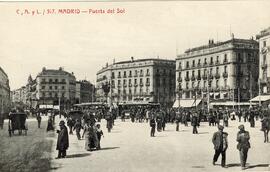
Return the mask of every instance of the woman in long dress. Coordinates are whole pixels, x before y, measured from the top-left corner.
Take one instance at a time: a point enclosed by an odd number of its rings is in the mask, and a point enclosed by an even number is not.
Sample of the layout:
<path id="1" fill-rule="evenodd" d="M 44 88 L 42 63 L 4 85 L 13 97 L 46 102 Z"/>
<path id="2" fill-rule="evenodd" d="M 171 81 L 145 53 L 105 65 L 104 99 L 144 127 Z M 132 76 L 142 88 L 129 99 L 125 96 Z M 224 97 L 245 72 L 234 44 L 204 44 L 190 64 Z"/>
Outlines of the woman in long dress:
<path id="1" fill-rule="evenodd" d="M 86 122 L 84 126 L 84 129 L 82 137 L 86 136 L 85 137 L 85 150 L 90 151 L 91 149 L 90 150 L 89 137 L 89 130 L 91 126 L 90 125 L 90 120 L 88 120 L 90 119 L 86 120 Z"/>

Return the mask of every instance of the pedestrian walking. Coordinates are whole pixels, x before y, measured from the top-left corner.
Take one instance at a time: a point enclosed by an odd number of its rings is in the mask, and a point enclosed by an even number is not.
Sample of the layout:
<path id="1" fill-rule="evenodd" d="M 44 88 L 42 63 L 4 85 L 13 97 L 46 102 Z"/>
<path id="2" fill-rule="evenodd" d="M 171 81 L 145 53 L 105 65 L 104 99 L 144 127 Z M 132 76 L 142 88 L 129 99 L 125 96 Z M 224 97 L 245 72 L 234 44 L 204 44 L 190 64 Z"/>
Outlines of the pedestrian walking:
<path id="1" fill-rule="evenodd" d="M 250 144 L 249 140 L 250 140 L 249 132 L 247 131 L 245 131 L 244 125 L 241 125 L 238 127 L 240 131 L 237 134 L 237 139 L 238 145 L 237 143 L 237 148 L 239 151 L 240 155 L 240 159 L 242 170 L 246 169 L 246 164 L 248 153 L 249 147 L 250 149 Z"/>
<path id="2" fill-rule="evenodd" d="M 226 113 L 224 114 L 223 115 L 223 122 L 225 127 L 228 127 L 229 117 L 227 113 Z"/>
<path id="3" fill-rule="evenodd" d="M 67 124 L 69 128 L 69 134 L 73 134 L 74 121 L 70 116 L 67 120 Z"/>
<path id="4" fill-rule="evenodd" d="M 88 146 L 90 146 L 89 141 L 89 133 L 90 123 L 90 119 L 86 119 L 84 127 L 84 130 L 82 136 L 83 138 L 85 135 L 85 150 L 90 151 L 90 147 Z"/>
<path id="5" fill-rule="evenodd" d="M 198 134 L 197 125 L 198 127 L 198 116 L 196 112 L 195 113 L 192 117 L 191 120 L 191 126 L 193 126 L 193 134 Z"/>
<path id="6" fill-rule="evenodd" d="M 107 126 L 106 124 L 109 133 L 110 131 L 111 133 L 111 130 L 113 126 L 113 118 L 112 120 L 113 117 L 111 113 L 109 112 L 108 112 L 105 119 L 106 119 L 107 123 Z"/>
<path id="7" fill-rule="evenodd" d="M 261 129 L 264 133 L 264 143 L 269 142 L 268 134 L 270 129 L 270 119 L 268 115 L 266 113 L 261 121 L 262 125 Z"/>
<path id="8" fill-rule="evenodd" d="M 155 117 L 151 117 L 150 122 L 151 131 L 150 134 L 151 137 L 155 137 L 155 134 L 156 122 L 154 118 Z"/>
<path id="9" fill-rule="evenodd" d="M 47 131 L 48 132 L 49 131 L 53 131 L 54 130 L 53 121 L 51 116 L 48 117 Z"/>
<path id="10" fill-rule="evenodd" d="M 41 117 L 40 113 L 37 113 L 37 117 L 36 117 L 38 124 L 38 128 L 40 128 L 41 124 Z"/>
<path id="11" fill-rule="evenodd" d="M 175 119 L 176 123 L 176 131 L 180 131 L 179 130 L 180 116 L 180 112 L 177 112 L 176 115 Z"/>
<path id="12" fill-rule="evenodd" d="M 82 128 L 83 130 L 83 128 L 79 119 L 77 119 L 73 129 L 73 132 L 75 130 L 77 138 L 79 141 L 81 138 L 80 132 Z"/>
<path id="13" fill-rule="evenodd" d="M 98 143 L 98 148 L 96 149 L 101 149 L 101 148 L 100 144 L 101 140 L 102 135 L 104 137 L 103 131 L 102 131 L 100 127 L 101 127 L 100 124 L 98 124 L 96 125 L 97 129 L 97 133 Z"/>
<path id="14" fill-rule="evenodd" d="M 250 127 L 254 128 L 255 126 L 255 116 L 254 111 L 251 111 L 250 115 L 249 116 Z"/>
<path id="15" fill-rule="evenodd" d="M 58 150 L 58 157 L 56 158 L 65 158 L 66 156 L 66 150 L 68 149 L 69 145 L 69 141 L 67 127 L 66 128 L 65 123 L 62 119 L 59 124 L 60 128 L 60 130 L 57 130 L 58 135 L 57 144 L 56 150 Z"/>
<path id="16" fill-rule="evenodd" d="M 213 159 L 213 164 L 214 166 L 217 161 L 219 156 L 221 153 L 222 158 L 221 159 L 221 166 L 224 167 L 226 166 L 226 152 L 228 145 L 228 139 L 227 141 L 228 134 L 225 132 L 223 132 L 224 127 L 220 125 L 218 127 L 218 131 L 214 133 L 212 138 L 212 142 L 214 146 L 215 152 Z"/>

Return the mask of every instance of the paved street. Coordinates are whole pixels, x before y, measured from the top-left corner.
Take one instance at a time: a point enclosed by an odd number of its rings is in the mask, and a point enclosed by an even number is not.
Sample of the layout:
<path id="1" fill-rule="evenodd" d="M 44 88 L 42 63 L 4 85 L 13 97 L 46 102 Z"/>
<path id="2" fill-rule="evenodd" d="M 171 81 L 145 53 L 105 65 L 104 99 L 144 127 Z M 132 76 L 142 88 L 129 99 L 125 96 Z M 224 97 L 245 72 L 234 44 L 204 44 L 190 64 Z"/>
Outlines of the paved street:
<path id="1" fill-rule="evenodd" d="M 229 122 L 229 128 L 225 128 L 224 132 L 228 132 L 229 147 L 227 151 L 227 162 L 228 168 L 221 168 L 219 158 L 218 165 L 212 166 L 212 159 L 214 151 L 211 140 L 213 132 L 216 132 L 216 127 L 209 127 L 207 123 L 201 123 L 201 127 L 198 129 L 199 135 L 193 135 L 191 126 L 185 127 L 181 124 L 179 133 L 175 131 L 175 125 L 167 124 L 165 132 L 156 132 L 156 137 L 150 138 L 150 128 L 148 123 L 141 123 L 121 122 L 118 119 L 111 133 L 107 133 L 104 119 L 101 124 L 105 137 L 101 142 L 102 150 L 98 151 L 88 152 L 84 150 L 84 140 L 78 141 L 75 135 L 70 135 L 70 147 L 68 151 L 68 157 L 65 159 L 53 160 L 53 169 L 57 171 L 78 171 L 107 172 L 125 172 L 129 171 L 134 172 L 148 171 L 152 172 L 175 171 L 191 172 L 196 171 L 241 171 L 239 156 L 239 152 L 236 148 L 236 137 L 238 122 Z M 270 143 L 267 144 L 263 143 L 263 133 L 259 130 L 260 122 L 256 121 L 256 128 L 249 128 L 249 123 L 245 123 L 246 129 L 250 132 L 251 140 L 251 148 L 248 157 L 248 164 L 250 168 L 245 171 L 269 171 L 268 165 L 270 162 Z M 58 156 L 56 151 L 52 153 L 54 157 Z"/>

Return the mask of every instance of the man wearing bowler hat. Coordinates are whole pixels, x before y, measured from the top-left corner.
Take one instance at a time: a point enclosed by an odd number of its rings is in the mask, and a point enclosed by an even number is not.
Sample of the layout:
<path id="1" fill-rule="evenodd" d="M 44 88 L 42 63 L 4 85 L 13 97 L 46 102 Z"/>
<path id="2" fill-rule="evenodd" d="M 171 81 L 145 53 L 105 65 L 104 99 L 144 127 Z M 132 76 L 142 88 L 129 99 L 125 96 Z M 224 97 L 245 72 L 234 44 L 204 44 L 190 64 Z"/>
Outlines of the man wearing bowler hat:
<path id="1" fill-rule="evenodd" d="M 224 127 L 220 125 L 218 125 L 218 131 L 213 134 L 213 136 L 212 141 L 214 145 L 215 153 L 213 159 L 213 165 L 215 165 L 216 161 L 217 161 L 220 154 L 222 155 L 221 164 L 222 167 L 225 167 L 226 163 L 226 152 L 228 145 L 227 136 L 229 135 L 225 132 L 223 132 Z"/>
<path id="2" fill-rule="evenodd" d="M 56 150 L 58 150 L 58 157 L 56 158 L 65 158 L 66 156 L 66 150 L 68 149 L 69 145 L 69 141 L 67 127 L 66 128 L 65 123 L 62 119 L 59 124 L 60 128 L 60 130 L 57 130 L 58 135 L 57 144 Z"/>

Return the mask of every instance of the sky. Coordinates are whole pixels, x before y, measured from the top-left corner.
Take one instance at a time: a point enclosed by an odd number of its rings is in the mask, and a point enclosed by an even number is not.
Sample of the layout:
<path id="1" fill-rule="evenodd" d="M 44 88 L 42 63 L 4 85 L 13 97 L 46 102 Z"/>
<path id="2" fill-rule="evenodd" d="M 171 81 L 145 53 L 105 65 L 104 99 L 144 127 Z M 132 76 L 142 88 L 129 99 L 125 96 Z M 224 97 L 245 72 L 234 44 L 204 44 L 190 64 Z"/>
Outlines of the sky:
<path id="1" fill-rule="evenodd" d="M 257 34 L 262 30 L 270 26 L 270 1 L 189 1 L 121 2 L 27 2 L 0 2 L 0 65 L 9 76 L 11 90 L 16 89 L 26 84 L 28 76 L 31 74 L 34 79 L 44 66 L 49 69 L 58 69 L 61 65 L 67 72 L 74 72 L 77 80 L 86 79 L 92 82 L 96 81 L 96 72 L 108 63 L 111 64 L 114 58 L 116 62 L 123 60 L 129 60 L 132 55 L 135 59 L 148 58 L 154 58 L 175 59 L 177 54 L 182 54 L 186 49 L 207 44 L 209 39 L 213 39 L 216 41 L 224 41 L 231 38 L 230 33 L 234 33 L 234 38 L 240 38 L 249 39 Z M 117 14 L 100 13 L 61 14 L 57 13 L 52 15 L 20 15 L 25 9 L 37 11 L 41 11 L 49 9 L 78 9 L 82 11 L 91 9 L 96 10 L 102 9 L 106 11 L 109 9 L 118 9 L 125 9 L 125 13 Z"/>

